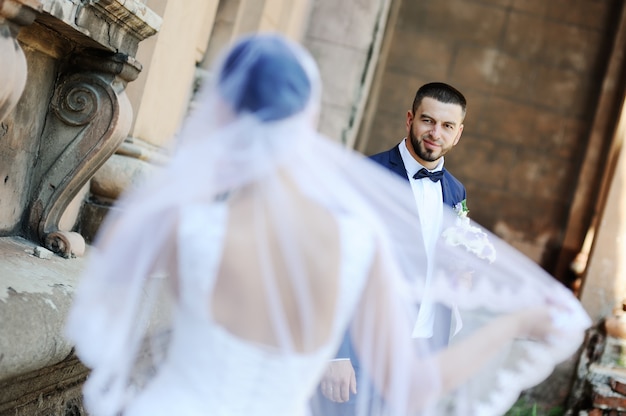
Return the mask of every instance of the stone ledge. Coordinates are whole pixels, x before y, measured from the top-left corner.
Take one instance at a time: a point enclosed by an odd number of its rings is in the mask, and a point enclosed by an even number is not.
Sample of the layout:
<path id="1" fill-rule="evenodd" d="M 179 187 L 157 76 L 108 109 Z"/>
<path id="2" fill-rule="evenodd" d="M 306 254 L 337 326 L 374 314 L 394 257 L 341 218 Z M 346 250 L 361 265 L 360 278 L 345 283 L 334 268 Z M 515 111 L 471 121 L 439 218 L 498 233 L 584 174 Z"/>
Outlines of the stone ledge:
<path id="1" fill-rule="evenodd" d="M 145 5 L 137 0 L 99 0 L 87 2 L 80 2 L 61 0 L 43 0 L 43 11 L 49 14 L 52 18 L 51 22 L 62 22 L 66 25 L 90 38 L 109 49 L 134 56 L 138 42 L 156 34 L 160 29 L 163 19 Z M 133 37 L 132 42 L 126 39 L 127 34 Z"/>
<path id="2" fill-rule="evenodd" d="M 35 243 L 18 237 L 0 237 L 0 381 L 35 371 L 61 362 L 71 354 L 73 346 L 62 336 L 66 318 L 72 299 L 72 295 L 85 264 L 85 258 L 65 259 L 56 255 L 47 260 L 34 256 Z"/>
<path id="3" fill-rule="evenodd" d="M 42 415 L 77 416 L 85 414 L 82 403 L 82 386 L 88 374 L 88 369 L 72 354 L 71 356 L 59 363 L 51 366 L 6 380 L 0 381 L 0 416 L 23 416 Z"/>

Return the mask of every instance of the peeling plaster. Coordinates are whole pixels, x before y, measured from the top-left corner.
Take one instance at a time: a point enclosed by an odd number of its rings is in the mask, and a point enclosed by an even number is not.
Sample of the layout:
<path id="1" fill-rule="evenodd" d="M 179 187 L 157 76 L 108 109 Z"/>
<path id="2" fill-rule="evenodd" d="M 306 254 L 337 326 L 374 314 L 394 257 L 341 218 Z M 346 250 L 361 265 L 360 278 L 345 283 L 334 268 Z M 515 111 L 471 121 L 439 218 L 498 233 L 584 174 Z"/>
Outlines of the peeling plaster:
<path id="1" fill-rule="evenodd" d="M 39 370 L 47 366 L 60 362 L 70 354 L 73 345 L 63 336 L 65 320 L 72 301 L 72 293 L 81 275 L 85 262 L 84 258 L 66 259 L 56 255 L 44 260 L 33 255 L 36 243 L 17 237 L 2 237 L 0 241 L 0 309 L 0 350 L 4 355 L 0 359 L 0 381 L 19 375 Z"/>
<path id="2" fill-rule="evenodd" d="M 42 259 L 33 255 L 34 244 L 22 239 L 8 238 L 0 238 L 0 301 L 6 303 L 11 292 L 19 294 L 29 294 L 52 295 L 55 289 L 69 292 L 77 283 L 84 264 L 84 258 L 65 259 L 55 255 L 50 259 Z M 45 296 L 46 301 L 52 308 L 57 309 L 56 305 Z"/>

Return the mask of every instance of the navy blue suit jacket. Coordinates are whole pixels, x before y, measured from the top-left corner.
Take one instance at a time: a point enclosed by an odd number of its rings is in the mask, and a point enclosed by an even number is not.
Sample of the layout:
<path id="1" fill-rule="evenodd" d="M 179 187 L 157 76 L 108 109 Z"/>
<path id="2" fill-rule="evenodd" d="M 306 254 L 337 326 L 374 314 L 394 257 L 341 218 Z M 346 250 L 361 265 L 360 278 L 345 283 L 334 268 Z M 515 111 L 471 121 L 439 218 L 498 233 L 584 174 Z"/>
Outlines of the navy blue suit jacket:
<path id="1" fill-rule="evenodd" d="M 466 190 L 462 183 L 458 180 L 444 168 L 444 174 L 441 180 L 443 199 L 443 203 L 452 207 L 466 198 Z M 409 182 L 409 178 L 398 146 L 394 146 L 392 149 L 370 156 L 370 159 L 402 177 Z M 451 314 L 450 310 L 438 304 L 436 311 L 436 323 L 438 328 L 444 328 L 440 333 L 435 335 L 431 340 L 434 348 L 440 348 L 448 344 L 448 338 L 451 321 Z M 346 334 L 342 343 L 340 349 L 336 355 L 337 358 L 350 358 L 356 371 L 358 364 L 348 334 Z M 447 334 L 444 329 L 448 328 Z"/>
<path id="2" fill-rule="evenodd" d="M 452 207 L 466 198 L 466 191 L 462 183 L 458 180 L 443 167 L 444 175 L 441 182 L 444 204 L 448 205 Z M 398 146 L 396 146 L 389 150 L 370 156 L 370 159 L 383 166 L 407 180 L 409 180 Z"/>

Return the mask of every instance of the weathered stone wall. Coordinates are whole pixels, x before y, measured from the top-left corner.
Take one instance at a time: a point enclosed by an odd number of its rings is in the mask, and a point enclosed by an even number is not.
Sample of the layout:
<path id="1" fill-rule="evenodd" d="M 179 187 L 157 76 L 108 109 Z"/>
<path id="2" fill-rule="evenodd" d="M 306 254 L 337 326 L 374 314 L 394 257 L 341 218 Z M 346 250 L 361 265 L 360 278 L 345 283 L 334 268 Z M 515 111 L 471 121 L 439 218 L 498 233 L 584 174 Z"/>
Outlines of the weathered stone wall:
<path id="1" fill-rule="evenodd" d="M 158 30 L 160 18 L 135 0 L 101 0 L 86 4 L 61 0 L 0 0 L 0 33 L 5 39 L 8 31 L 27 64 L 25 89 L 15 89 L 16 101 L 9 111 L 0 111 L 0 283 L 0 415 L 79 416 L 82 412 L 80 387 L 88 372 L 72 355 L 72 346 L 63 335 L 66 317 L 78 279 L 83 270 L 84 259 L 72 258 L 85 250 L 83 238 L 79 234 L 59 229 L 65 210 L 92 175 L 113 153 L 128 133 L 132 111 L 124 90 L 127 83 L 135 79 L 141 66 L 134 57 L 138 43 Z M 0 79 L 4 79 L 13 55 L 4 50 L 0 52 Z M 0 89 L 13 88 L 12 84 L 4 83 Z M 43 249 L 43 245 L 59 254 Z"/>
<path id="2" fill-rule="evenodd" d="M 568 0 L 432 0 L 428 1 L 402 1 L 390 25 L 384 63 L 374 103 L 370 103 L 365 122 L 372 126 L 361 132 L 358 148 L 368 154 L 385 150 L 398 143 L 405 134 L 404 121 L 415 91 L 421 84 L 432 81 L 444 81 L 458 87 L 468 98 L 468 110 L 463 137 L 456 148 L 446 157 L 446 167 L 466 184 L 472 217 L 516 246 L 551 272 L 560 250 L 573 195 L 576 190 L 578 170 L 583 158 L 615 26 L 615 20 L 622 3 L 618 1 Z"/>

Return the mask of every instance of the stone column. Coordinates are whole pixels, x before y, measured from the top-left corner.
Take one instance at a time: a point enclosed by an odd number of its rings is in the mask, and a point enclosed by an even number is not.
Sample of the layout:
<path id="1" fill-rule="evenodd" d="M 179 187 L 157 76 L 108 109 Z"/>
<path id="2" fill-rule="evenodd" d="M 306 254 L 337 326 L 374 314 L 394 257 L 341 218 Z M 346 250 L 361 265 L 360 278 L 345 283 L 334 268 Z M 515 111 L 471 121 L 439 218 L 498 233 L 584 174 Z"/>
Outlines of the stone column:
<path id="1" fill-rule="evenodd" d="M 595 107 L 593 122 L 589 131 L 589 138 L 579 167 L 576 190 L 569 208 L 567 225 L 554 276 L 563 281 L 570 281 L 575 279 L 573 287 L 578 290 L 587 265 L 599 216 L 604 207 L 610 176 L 613 167 L 607 168 L 604 158 L 608 159 L 609 163 L 615 163 L 615 154 L 606 155 L 606 148 L 614 152 L 617 147 L 611 144 L 618 115 L 614 109 L 620 108 L 624 99 L 624 87 L 626 80 L 626 4 L 622 4 L 621 13 L 617 13 L 618 24 L 614 35 L 612 48 L 600 90 L 601 92 Z M 596 179 L 602 177 L 601 183 Z"/>
<path id="2" fill-rule="evenodd" d="M 391 7 L 392 0 L 368 0 L 356 2 L 342 2 L 331 0 L 316 0 L 313 4 L 309 25 L 303 40 L 304 45 L 311 51 L 319 66 L 323 83 L 322 108 L 319 127 L 320 131 L 335 140 L 351 148 L 355 146 L 357 133 L 365 110 L 366 101 L 370 93 L 379 59 L 386 26 Z"/>
<path id="3" fill-rule="evenodd" d="M 144 66 L 144 70 L 137 83 L 129 86 L 128 93 L 135 111 L 135 116 L 129 136 L 159 147 L 166 146 L 177 131 L 184 116 L 193 90 L 196 64 L 201 61 L 213 26 L 219 0 L 188 0 L 184 2 L 160 0 L 149 0 L 150 8 L 163 10 L 163 24 L 158 35 L 149 42 L 141 45 L 138 56 Z"/>
<path id="4" fill-rule="evenodd" d="M 310 15 L 314 1 L 310 0 L 222 0 L 219 5 L 215 19 L 214 27 L 201 66 L 204 71 L 209 71 L 219 53 L 237 37 L 244 34 L 270 31 L 282 33 L 296 41 L 302 41 L 308 27 Z"/>
<path id="5" fill-rule="evenodd" d="M 622 305 L 626 300 L 626 159 L 623 148 L 626 137 L 626 101 L 624 101 L 621 118 L 616 131 L 614 145 L 617 150 L 615 157 L 615 167 L 608 188 L 604 209 L 595 225 L 593 244 L 590 254 L 581 290 L 581 302 L 594 321 L 611 315 L 614 308 Z"/>
<path id="6" fill-rule="evenodd" d="M 17 103 L 23 91 L 26 82 L 27 66 L 23 51 L 16 39 L 17 34 L 22 26 L 29 25 L 35 20 L 36 12 L 43 8 L 39 0 L 0 0 L 0 122 L 7 116 Z"/>
<path id="7" fill-rule="evenodd" d="M 304 34 L 307 28 L 307 24 L 312 3 L 310 0 L 239 0 L 239 7 L 233 33 L 236 36 L 242 34 L 256 32 L 279 32 L 295 40 L 300 40 Z"/>
<path id="8" fill-rule="evenodd" d="M 567 255 L 577 245 L 582 247 L 572 263 L 572 268 L 578 276 L 576 287 L 582 282 L 580 289 L 581 301 L 593 320 L 597 320 L 610 315 L 615 307 L 620 309 L 626 298 L 626 192 L 626 162 L 624 152 L 624 144 L 626 140 L 626 49 L 626 4 L 621 11 L 612 49 L 588 143 L 580 169 L 577 190 L 569 215 L 568 225 L 560 260 L 563 269 L 571 257 Z M 586 230 L 581 208 L 593 200 L 595 207 L 590 224 Z M 602 179 L 599 185 L 593 179 L 602 172 Z"/>
<path id="9" fill-rule="evenodd" d="M 91 181 L 90 196 L 81 213 L 80 230 L 87 240 L 92 240 L 111 205 L 125 189 L 139 183 L 149 177 L 158 166 L 167 161 L 169 146 L 187 112 L 189 102 L 195 88 L 196 65 L 203 57 L 213 25 L 219 0 L 188 0 L 184 1 L 148 0 L 147 5 L 162 15 L 163 22 L 158 35 L 140 45 L 137 56 L 144 66 L 142 73 L 126 90 L 135 114 L 130 130 L 117 150 L 96 173 Z"/>

